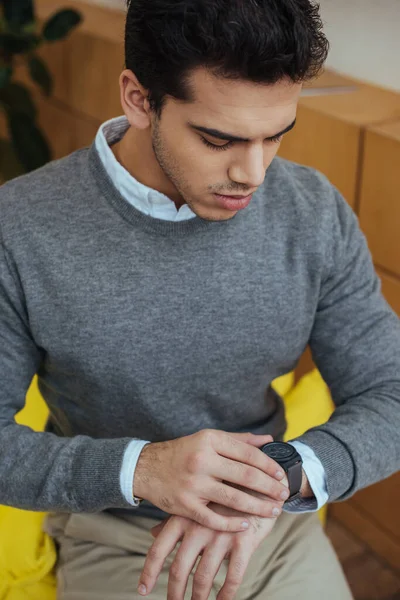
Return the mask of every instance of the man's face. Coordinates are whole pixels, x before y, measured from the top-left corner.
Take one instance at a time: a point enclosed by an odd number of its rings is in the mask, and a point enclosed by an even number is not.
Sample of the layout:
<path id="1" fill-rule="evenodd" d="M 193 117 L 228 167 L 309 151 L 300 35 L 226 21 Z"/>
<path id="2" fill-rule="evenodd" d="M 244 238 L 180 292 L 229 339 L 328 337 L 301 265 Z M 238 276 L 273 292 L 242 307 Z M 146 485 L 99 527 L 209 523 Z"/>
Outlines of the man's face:
<path id="1" fill-rule="evenodd" d="M 170 194 L 177 206 L 187 203 L 194 213 L 206 220 L 218 221 L 233 218 L 238 208 L 220 206 L 221 199 L 216 194 L 241 197 L 250 195 L 263 183 L 266 171 L 278 151 L 279 141 L 268 139 L 288 128 L 295 120 L 298 100 L 303 85 L 285 81 L 269 86 L 243 81 L 230 81 L 213 76 L 204 69 L 198 69 L 192 74 L 191 85 L 194 92 L 194 101 L 187 104 L 168 97 L 159 119 L 152 117 L 152 146 L 157 160 L 163 172 L 177 193 Z M 217 137 L 216 131 L 248 141 L 230 141 Z"/>

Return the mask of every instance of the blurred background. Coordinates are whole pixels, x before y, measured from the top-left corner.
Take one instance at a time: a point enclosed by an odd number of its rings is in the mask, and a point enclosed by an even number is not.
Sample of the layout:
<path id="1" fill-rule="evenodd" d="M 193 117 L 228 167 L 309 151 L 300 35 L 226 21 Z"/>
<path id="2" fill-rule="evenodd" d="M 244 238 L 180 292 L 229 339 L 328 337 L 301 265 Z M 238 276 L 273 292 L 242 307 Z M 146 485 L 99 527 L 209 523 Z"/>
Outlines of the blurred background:
<path id="1" fill-rule="evenodd" d="M 331 48 L 325 70 L 318 79 L 307 85 L 299 105 L 297 126 L 283 141 L 280 151 L 282 157 L 320 169 L 342 193 L 357 215 L 368 242 L 386 299 L 400 316 L 400 190 L 398 173 L 400 168 L 400 0 L 321 0 L 321 11 Z M 107 119 L 121 114 L 117 77 L 123 68 L 124 0 L 38 0 L 34 2 L 36 26 L 32 27 L 31 0 L 0 0 L 0 6 L 9 11 L 8 25 L 0 20 L 0 180 L 4 181 L 91 143 L 100 124 Z M 346 501 L 329 505 L 326 529 L 339 555 L 355 597 L 360 600 L 400 600 L 400 517 L 399 513 L 400 473 L 363 491 Z M 315 367 L 308 350 L 301 359 L 296 374 L 297 379 Z"/>

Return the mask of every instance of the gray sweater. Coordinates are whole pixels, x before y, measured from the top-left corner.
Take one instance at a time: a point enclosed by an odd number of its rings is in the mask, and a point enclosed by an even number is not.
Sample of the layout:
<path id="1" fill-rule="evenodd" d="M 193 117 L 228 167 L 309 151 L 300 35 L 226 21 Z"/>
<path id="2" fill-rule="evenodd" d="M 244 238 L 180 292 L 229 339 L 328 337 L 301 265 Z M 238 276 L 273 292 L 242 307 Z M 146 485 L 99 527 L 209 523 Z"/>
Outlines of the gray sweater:
<path id="1" fill-rule="evenodd" d="M 269 387 L 272 380 L 294 368 L 307 343 L 336 403 L 336 411 L 327 424 L 311 429 L 298 439 L 312 448 L 325 468 L 330 502 L 348 498 L 358 490 L 392 474 L 400 467 L 400 322 L 383 298 L 364 236 L 350 207 L 324 176 L 314 170 L 275 157 L 249 207 L 225 222 L 207 222 L 197 217 L 188 221 L 170 222 L 147 216 L 125 201 L 111 183 L 93 145 L 0 188 L 0 503 L 28 509 L 82 512 L 131 508 L 121 493 L 119 478 L 124 451 L 133 437 L 162 442 L 206 428 L 270 433 L 280 440 L 286 428 L 281 399 Z M 35 372 L 51 413 L 46 432 L 37 433 L 15 423 L 14 416 L 24 405 L 26 391 Z"/>

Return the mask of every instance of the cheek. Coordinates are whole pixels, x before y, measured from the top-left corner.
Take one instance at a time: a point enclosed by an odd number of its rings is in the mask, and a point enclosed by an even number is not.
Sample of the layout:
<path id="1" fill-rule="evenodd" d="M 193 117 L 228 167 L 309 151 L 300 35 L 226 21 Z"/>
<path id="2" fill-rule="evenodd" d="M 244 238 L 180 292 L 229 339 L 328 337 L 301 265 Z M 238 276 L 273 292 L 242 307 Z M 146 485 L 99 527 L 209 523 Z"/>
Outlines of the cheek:
<path id="1" fill-rule="evenodd" d="M 213 151 L 198 143 L 194 145 L 179 148 L 180 161 L 188 175 L 188 179 L 192 181 L 196 180 L 203 188 L 206 185 L 218 183 L 226 181 L 229 168 L 229 157 L 222 151 Z"/>

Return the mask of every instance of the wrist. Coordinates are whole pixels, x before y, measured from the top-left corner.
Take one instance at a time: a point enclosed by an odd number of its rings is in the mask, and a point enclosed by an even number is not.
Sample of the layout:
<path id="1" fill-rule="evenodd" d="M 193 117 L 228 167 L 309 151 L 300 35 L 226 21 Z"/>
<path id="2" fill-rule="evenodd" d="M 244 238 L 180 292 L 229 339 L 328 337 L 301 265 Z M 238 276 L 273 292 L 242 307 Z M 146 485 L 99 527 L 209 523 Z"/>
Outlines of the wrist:
<path id="1" fill-rule="evenodd" d="M 134 474 L 132 488 L 133 496 L 140 499 L 147 499 L 147 494 L 146 490 L 149 479 L 148 472 L 149 474 L 149 467 L 152 461 L 151 457 L 153 444 L 149 443 L 144 446 L 141 451 L 137 462 Z"/>
<path id="2" fill-rule="evenodd" d="M 300 492 L 302 498 L 310 498 L 315 497 L 314 493 L 311 487 L 304 469 L 302 469 L 302 481 L 301 485 Z"/>

